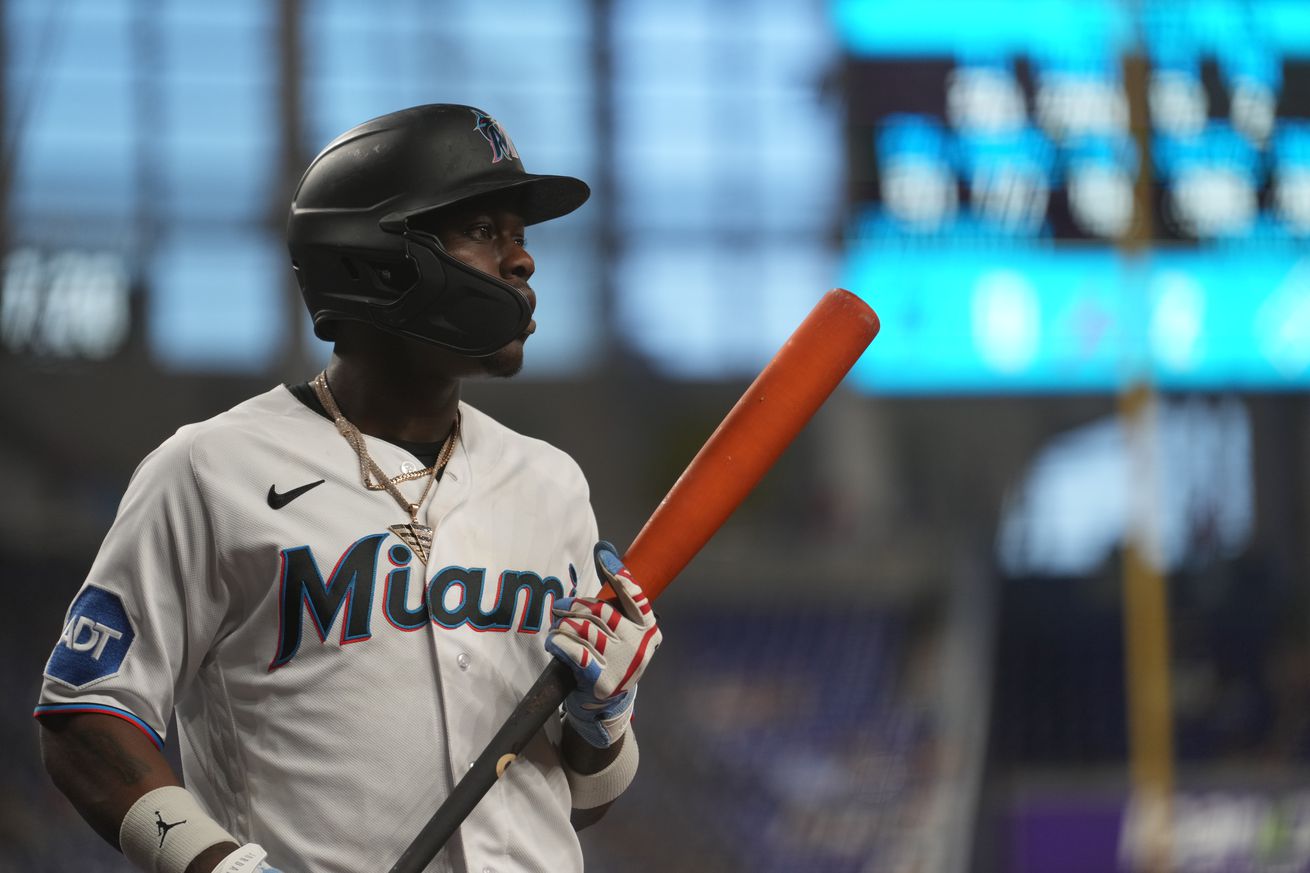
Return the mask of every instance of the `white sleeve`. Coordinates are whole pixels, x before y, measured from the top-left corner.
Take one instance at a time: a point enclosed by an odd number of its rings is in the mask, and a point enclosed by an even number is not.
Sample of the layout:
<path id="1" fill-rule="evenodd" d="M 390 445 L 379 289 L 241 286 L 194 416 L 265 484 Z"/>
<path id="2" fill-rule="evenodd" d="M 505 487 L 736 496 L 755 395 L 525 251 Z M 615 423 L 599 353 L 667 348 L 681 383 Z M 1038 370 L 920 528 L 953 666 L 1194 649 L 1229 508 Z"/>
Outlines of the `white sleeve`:
<path id="1" fill-rule="evenodd" d="M 161 747 L 176 693 L 195 673 L 214 636 L 226 604 L 217 577 L 217 562 L 207 512 L 191 463 L 188 429 L 184 429 L 149 455 L 136 470 L 88 576 L 69 609 L 46 668 L 36 714 L 98 712 L 119 716 L 137 725 Z"/>

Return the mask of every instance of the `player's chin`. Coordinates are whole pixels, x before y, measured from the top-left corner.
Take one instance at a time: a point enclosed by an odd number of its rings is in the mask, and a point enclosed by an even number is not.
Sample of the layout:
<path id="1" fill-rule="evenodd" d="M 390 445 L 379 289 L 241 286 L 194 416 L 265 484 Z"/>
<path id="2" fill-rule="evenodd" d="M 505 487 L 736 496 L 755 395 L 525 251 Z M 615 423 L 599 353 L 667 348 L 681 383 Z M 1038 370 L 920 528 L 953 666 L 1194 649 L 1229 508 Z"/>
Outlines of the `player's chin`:
<path id="1" fill-rule="evenodd" d="M 522 368 L 524 361 L 524 340 L 516 339 L 491 355 L 480 359 L 484 374 L 493 378 L 508 378 L 517 374 Z"/>

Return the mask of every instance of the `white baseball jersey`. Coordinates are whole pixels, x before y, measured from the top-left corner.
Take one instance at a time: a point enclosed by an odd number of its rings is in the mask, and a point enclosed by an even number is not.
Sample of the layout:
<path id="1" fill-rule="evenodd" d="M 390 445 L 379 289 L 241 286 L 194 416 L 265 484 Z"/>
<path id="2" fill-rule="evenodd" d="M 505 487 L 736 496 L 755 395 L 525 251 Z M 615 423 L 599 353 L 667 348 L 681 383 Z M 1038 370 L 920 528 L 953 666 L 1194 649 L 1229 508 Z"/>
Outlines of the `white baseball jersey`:
<path id="1" fill-rule="evenodd" d="M 204 423 L 183 427 L 139 465 L 85 584 L 74 601 L 45 673 L 38 713 L 96 711 L 128 718 L 161 745 L 171 711 L 176 711 L 186 784 L 215 819 L 235 835 L 268 848 L 270 862 L 289 873 L 368 873 L 389 869 L 549 661 L 543 647 L 552 601 L 573 591 L 590 597 L 600 590 L 591 556 L 597 533 L 584 476 L 566 453 L 516 433 L 463 403 L 461 436 L 444 474 L 423 506 L 418 520 L 436 529 L 427 565 L 387 527 L 410 519 L 388 492 L 365 490 L 356 454 L 331 423 L 280 386 Z M 580 847 L 570 823 L 570 794 L 559 754 L 560 724 L 553 719 L 494 787 L 429 869 L 464 871 L 568 871 L 582 868 Z M 370 436 L 367 448 L 387 476 L 422 467 L 408 451 Z M 399 486 L 417 501 L 428 482 L 420 478 Z"/>

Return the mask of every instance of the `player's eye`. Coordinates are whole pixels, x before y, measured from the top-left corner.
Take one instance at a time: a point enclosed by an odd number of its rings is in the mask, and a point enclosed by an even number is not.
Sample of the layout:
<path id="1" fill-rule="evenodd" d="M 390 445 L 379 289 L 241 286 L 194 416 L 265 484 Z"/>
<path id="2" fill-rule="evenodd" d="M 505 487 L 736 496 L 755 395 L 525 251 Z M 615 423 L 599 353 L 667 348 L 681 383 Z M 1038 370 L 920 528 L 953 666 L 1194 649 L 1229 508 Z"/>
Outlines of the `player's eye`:
<path id="1" fill-rule="evenodd" d="M 494 236 L 494 231 L 490 224 L 486 222 L 479 222 L 472 225 L 466 230 L 466 234 L 471 238 L 477 240 L 491 240 Z"/>

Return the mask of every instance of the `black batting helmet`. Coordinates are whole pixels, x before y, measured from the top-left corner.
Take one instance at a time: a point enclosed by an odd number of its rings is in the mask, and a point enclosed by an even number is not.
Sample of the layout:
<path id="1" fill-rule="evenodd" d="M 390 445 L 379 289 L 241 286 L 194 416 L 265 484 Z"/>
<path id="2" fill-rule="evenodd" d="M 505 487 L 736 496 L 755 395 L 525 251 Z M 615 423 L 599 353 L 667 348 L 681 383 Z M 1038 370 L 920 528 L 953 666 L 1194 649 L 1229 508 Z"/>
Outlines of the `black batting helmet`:
<path id="1" fill-rule="evenodd" d="M 434 103 L 402 110 L 364 122 L 336 138 L 310 163 L 295 192 L 288 221 L 288 243 L 294 269 L 318 336 L 331 339 L 331 322 L 342 319 L 365 322 L 392 333 L 423 340 L 471 356 L 490 355 L 524 332 L 531 316 L 529 302 L 518 288 L 450 257 L 434 235 L 417 227 L 413 218 L 491 192 L 514 190 L 524 222 L 531 224 L 561 216 L 579 207 L 590 194 L 588 186 L 574 177 L 527 174 L 512 142 L 496 119 L 476 107 Z"/>

